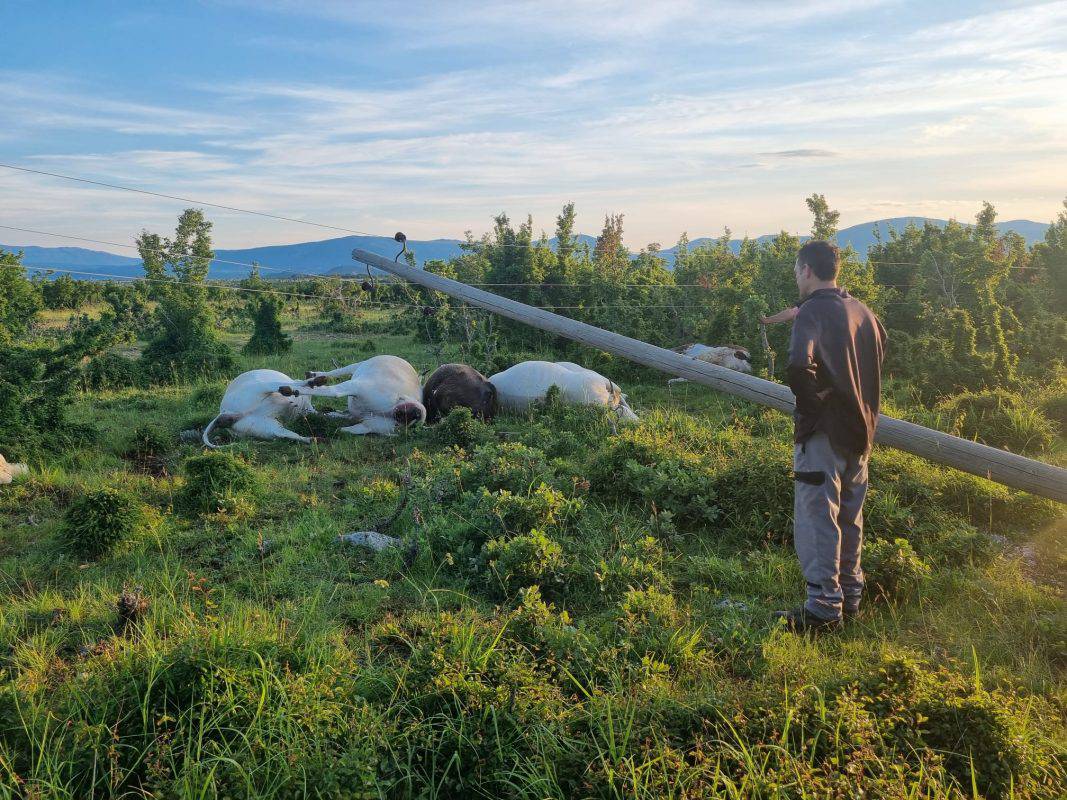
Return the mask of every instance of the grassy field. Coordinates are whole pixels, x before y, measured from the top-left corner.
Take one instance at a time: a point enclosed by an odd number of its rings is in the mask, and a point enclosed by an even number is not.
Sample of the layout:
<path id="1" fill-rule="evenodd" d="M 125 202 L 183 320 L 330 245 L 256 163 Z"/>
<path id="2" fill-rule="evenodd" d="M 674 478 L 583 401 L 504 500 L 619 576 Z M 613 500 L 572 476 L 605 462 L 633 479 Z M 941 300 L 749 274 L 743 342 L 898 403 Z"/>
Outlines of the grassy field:
<path id="1" fill-rule="evenodd" d="M 1067 615 L 1063 581 L 1067 536 L 1063 508 L 881 448 L 873 455 L 866 555 L 870 589 L 864 614 L 841 634 L 812 640 L 775 629 L 768 614 L 799 602 L 804 586 L 791 547 L 790 420 L 689 384 L 668 392 L 662 379 L 625 386 L 642 422 L 617 433 L 600 411 L 555 406 L 486 426 L 461 416 L 390 439 L 345 437 L 318 419 L 294 427 L 328 435 L 321 444 L 240 442 L 204 468 L 199 445 L 179 443 L 177 433 L 213 417 L 225 382 L 81 396 L 71 417 L 99 428 L 99 438 L 59 455 L 41 454 L 28 478 L 0 490 L 0 797 L 668 797 L 1064 797 Z M 247 368 L 269 366 L 294 375 L 387 352 L 406 357 L 423 373 L 436 366 L 434 353 L 409 337 L 296 333 L 291 355 L 243 360 Z M 132 500 L 135 517 L 115 546 L 90 558 L 75 548 L 78 499 L 107 487 Z M 376 554 L 338 540 L 390 517 L 407 491 L 409 500 L 389 530 L 403 546 Z M 133 432 L 145 425 L 159 435 L 137 448 Z"/>

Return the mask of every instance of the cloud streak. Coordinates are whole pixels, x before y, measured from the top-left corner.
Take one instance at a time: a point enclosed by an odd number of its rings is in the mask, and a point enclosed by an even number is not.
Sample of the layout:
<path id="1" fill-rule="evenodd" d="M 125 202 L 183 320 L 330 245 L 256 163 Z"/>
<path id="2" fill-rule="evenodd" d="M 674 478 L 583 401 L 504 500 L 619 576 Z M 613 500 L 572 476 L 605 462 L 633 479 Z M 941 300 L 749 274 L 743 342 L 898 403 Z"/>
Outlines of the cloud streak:
<path id="1" fill-rule="evenodd" d="M 1015 198 L 1011 216 L 1050 216 L 1058 207 L 1054 186 L 1067 186 L 1067 45 L 1067 2 L 1045 3 L 1009 13 L 996 9 L 915 26 L 904 20 L 919 4 L 834 0 L 790 5 L 768 2 L 553 2 L 416 6 L 396 17 L 376 3 L 272 4 L 271 19 L 330 22 L 324 61 L 349 26 L 366 37 L 359 63 L 388 62 L 371 75 L 338 58 L 335 70 L 293 77 L 294 69 L 218 78 L 195 68 L 175 86 L 181 99 L 143 101 L 129 88 L 45 70 L 0 72 L 0 104 L 13 121 L 0 134 L 4 158 L 234 205 L 374 231 L 404 229 L 414 237 L 451 236 L 486 227 L 491 215 L 503 209 L 550 225 L 561 204 L 574 199 L 591 230 L 607 211 L 626 211 L 632 241 L 672 241 L 682 231 L 802 229 L 806 224 L 803 196 L 822 190 L 852 223 L 897 203 L 968 216 L 981 199 Z M 74 190 L 47 180 L 12 179 L 0 172 L 0 214 L 34 228 L 73 220 L 108 239 L 175 216 L 174 204 Z M 231 246 L 309 238 L 303 227 L 219 214 L 218 241 Z M 315 40 L 288 23 L 284 29 L 247 37 L 249 49 L 289 41 L 292 53 L 316 53 Z M 843 26 L 884 11 L 887 27 L 874 38 L 827 33 L 828 20 Z M 417 26 L 423 31 L 421 49 L 437 54 L 397 58 L 393 48 Z M 487 46 L 473 54 L 455 44 L 465 35 L 480 36 Z M 261 13 L 242 5 L 241 16 Z"/>

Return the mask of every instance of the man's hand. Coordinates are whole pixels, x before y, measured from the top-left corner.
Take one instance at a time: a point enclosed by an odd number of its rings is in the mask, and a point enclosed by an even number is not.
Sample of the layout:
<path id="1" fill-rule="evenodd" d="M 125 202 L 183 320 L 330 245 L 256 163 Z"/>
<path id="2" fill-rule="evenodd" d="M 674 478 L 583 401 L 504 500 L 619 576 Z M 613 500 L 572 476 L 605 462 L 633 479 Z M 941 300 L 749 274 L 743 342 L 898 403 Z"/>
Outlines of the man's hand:
<path id="1" fill-rule="evenodd" d="M 784 322 L 790 322 L 794 320 L 800 310 L 797 306 L 791 306 L 770 316 L 760 318 L 760 322 L 765 325 L 774 324 Z"/>

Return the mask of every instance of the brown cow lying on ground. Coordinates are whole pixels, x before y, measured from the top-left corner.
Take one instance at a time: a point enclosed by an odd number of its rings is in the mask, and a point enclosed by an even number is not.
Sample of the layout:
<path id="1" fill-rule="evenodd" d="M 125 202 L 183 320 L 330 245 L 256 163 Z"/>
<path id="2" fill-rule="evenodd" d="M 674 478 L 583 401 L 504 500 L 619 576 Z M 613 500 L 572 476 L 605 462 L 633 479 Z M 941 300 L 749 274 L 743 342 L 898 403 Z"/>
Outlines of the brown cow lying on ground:
<path id="1" fill-rule="evenodd" d="M 448 414 L 455 407 L 466 407 L 471 409 L 473 416 L 488 421 L 492 421 L 497 409 L 497 388 L 478 371 L 467 365 L 455 363 L 441 365 L 429 377 L 423 387 L 423 404 L 426 408 L 428 423 L 436 422 Z"/>

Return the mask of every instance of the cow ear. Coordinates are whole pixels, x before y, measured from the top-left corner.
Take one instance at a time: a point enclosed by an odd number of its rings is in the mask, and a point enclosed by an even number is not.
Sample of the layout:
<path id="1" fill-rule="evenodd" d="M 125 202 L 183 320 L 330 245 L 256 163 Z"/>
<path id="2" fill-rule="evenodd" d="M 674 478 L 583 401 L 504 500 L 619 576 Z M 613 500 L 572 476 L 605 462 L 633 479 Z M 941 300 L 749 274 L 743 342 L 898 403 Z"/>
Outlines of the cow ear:
<path id="1" fill-rule="evenodd" d="M 737 350 L 739 351 L 735 351 L 735 357 L 741 360 L 748 361 L 750 358 L 747 352 Z"/>

